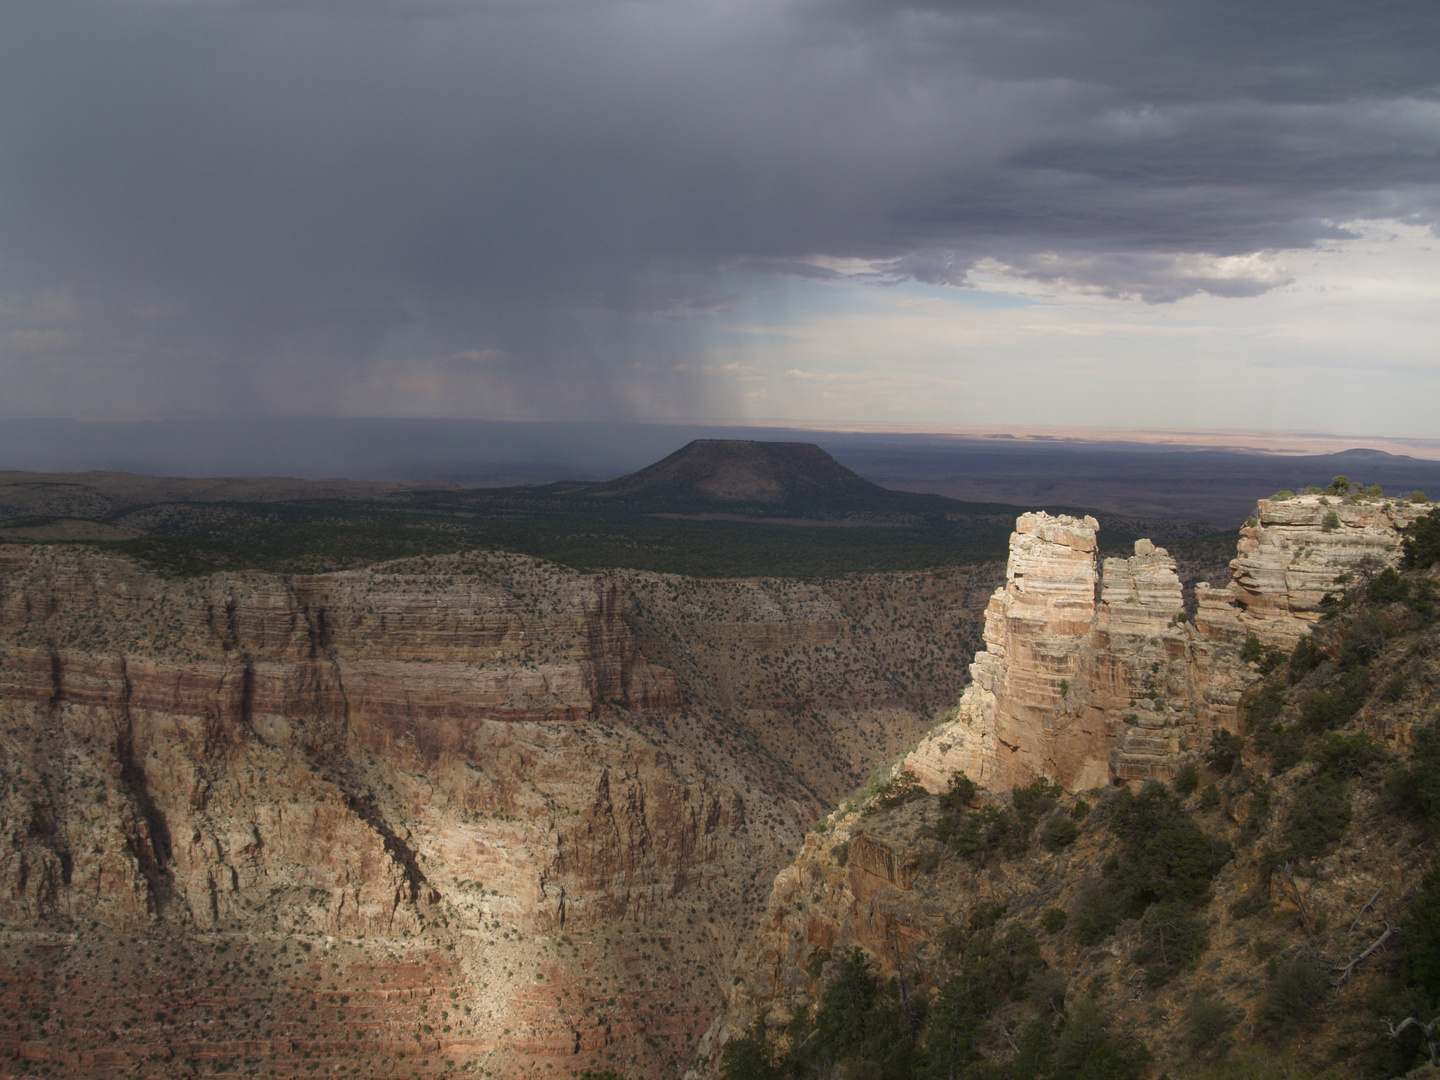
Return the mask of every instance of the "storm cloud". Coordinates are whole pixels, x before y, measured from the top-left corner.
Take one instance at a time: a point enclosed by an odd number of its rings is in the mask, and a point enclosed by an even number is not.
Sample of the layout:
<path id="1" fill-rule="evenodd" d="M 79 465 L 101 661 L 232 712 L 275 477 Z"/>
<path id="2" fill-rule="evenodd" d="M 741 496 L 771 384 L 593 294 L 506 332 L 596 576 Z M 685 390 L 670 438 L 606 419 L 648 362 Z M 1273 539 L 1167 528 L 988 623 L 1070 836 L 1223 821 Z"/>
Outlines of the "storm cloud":
<path id="1" fill-rule="evenodd" d="M 730 383 L 706 375 L 705 336 L 713 318 L 783 280 L 823 279 L 841 265 L 878 285 L 908 280 L 968 288 L 975 268 L 1158 305 L 1192 296 L 1255 297 L 1290 280 L 1266 254 L 1345 238 L 1347 221 L 1385 219 L 1433 227 L 1440 212 L 1440 11 L 1433 3 L 1029 2 L 690 2 L 358 0 L 100 0 L 90 3 L 20 0 L 0 8 L 0 371 L 9 412 L 61 415 L 83 412 L 426 412 L 486 416 L 699 417 L 741 413 Z"/>

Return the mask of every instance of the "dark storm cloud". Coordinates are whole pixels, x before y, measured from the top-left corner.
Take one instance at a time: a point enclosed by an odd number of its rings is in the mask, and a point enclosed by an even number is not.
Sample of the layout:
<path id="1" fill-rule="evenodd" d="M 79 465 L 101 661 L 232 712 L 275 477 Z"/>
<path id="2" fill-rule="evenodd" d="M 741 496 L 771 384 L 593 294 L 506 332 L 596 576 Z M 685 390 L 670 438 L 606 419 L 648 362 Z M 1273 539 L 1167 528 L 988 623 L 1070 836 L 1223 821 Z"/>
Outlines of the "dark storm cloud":
<path id="1" fill-rule="evenodd" d="M 955 3 L 878 0 L 855 0 L 841 8 L 856 24 L 877 28 L 907 23 L 924 34 L 944 60 L 956 59 L 993 78 L 1061 78 L 1114 89 L 1126 97 L 1160 104 L 1213 100 L 1246 100 L 1276 103 L 1348 102 L 1357 96 L 1389 98 L 1431 93 L 1436 82 L 1431 53 L 1439 32 L 1434 6 L 1412 0 L 1358 4 L 1341 0 L 1276 0 L 1261 5 L 1241 0 L 1178 0 L 1166 4 L 1147 0 L 1101 0 L 1081 5 L 1062 0 L 963 0 Z"/>
<path id="2" fill-rule="evenodd" d="M 1195 292 L 1251 296 L 1283 280 L 1237 258 L 1337 235 L 1337 223 L 1362 216 L 1436 220 L 1440 107 L 1436 103 L 1437 8 L 1427 4 L 1049 3 L 656 3 L 268 2 L 20 2 L 0 10 L 0 355 L 8 397 L 40 412 L 80 392 L 56 372 L 116 401 L 138 380 L 158 407 L 255 410 L 407 408 L 534 415 L 696 414 L 734 406 L 686 365 L 707 314 L 733 309 L 756 272 L 833 274 L 809 256 L 877 260 L 889 276 L 958 283 L 980 258 L 1041 279 L 1164 302 Z"/>

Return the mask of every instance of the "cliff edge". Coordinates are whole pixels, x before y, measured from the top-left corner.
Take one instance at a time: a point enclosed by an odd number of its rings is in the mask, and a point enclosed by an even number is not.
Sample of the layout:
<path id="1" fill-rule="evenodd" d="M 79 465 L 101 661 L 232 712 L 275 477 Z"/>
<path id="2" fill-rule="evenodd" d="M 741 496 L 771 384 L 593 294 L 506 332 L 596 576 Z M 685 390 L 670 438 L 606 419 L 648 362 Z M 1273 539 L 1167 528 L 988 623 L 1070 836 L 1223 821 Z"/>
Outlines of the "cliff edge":
<path id="1" fill-rule="evenodd" d="M 1099 560 L 1095 519 L 1032 513 L 1017 518 L 1004 585 L 995 591 L 986 610 L 983 648 L 970 666 L 971 679 L 952 720 L 933 730 L 903 763 L 930 791 L 943 791 L 956 771 L 994 790 L 1007 790 L 1045 776 L 1072 793 L 1120 781 L 1167 779 L 1196 757 L 1217 729 L 1235 730 L 1240 696 L 1256 675 L 1239 653 L 1251 636 L 1263 647 L 1290 649 L 1324 613 L 1324 597 L 1398 562 L 1401 530 L 1428 508 L 1359 497 L 1341 500 L 1309 495 L 1262 501 L 1241 535 L 1228 587 L 1196 586 L 1194 615 L 1186 609 L 1174 558 L 1148 540 L 1135 541 L 1133 556 Z"/>
<path id="2" fill-rule="evenodd" d="M 1430 1023 L 1440 996 L 1440 872 L 1435 863 L 1440 832 L 1440 572 L 1422 561 L 1398 574 L 1400 530 L 1430 507 L 1306 496 L 1262 501 L 1240 539 L 1228 588 L 1197 587 L 1198 613 L 1189 618 L 1171 558 L 1143 540 L 1129 557 L 1098 560 L 1093 520 L 1026 514 L 1017 521 L 1006 580 L 987 606 L 985 638 L 957 713 L 811 832 L 799 857 L 776 878 L 764 925 L 742 954 L 725 1011 L 706 1033 L 692 1077 L 821 1074 L 966 1077 L 1347 1076 L 1389 1080 L 1434 1059 L 1416 1024 Z"/>

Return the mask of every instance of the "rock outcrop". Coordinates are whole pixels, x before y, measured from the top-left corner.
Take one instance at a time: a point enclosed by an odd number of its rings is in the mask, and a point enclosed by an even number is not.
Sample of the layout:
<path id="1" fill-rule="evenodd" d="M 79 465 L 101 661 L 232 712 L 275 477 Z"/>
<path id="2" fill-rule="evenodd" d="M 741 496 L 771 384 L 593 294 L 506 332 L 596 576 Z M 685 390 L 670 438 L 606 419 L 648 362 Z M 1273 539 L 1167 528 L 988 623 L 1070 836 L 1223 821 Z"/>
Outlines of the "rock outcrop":
<path id="1" fill-rule="evenodd" d="M 1247 638 L 1289 650 L 1323 612 L 1323 597 L 1398 560 L 1400 531 L 1422 508 L 1355 498 L 1333 502 L 1319 495 L 1261 501 L 1253 524 L 1243 528 L 1228 589 L 1198 584 L 1196 618 L 1188 619 L 1173 558 L 1147 540 L 1137 541 L 1129 558 L 1106 558 L 1097 573 L 1096 521 L 1041 513 L 1021 515 L 1012 536 L 1006 584 L 993 595 L 986 612 L 985 648 L 970 666 L 972 677 L 953 720 L 934 730 L 899 767 L 911 769 L 930 790 L 943 790 L 954 771 L 999 791 L 1045 776 L 1072 792 L 1120 781 L 1166 778 L 1197 756 L 1217 728 L 1235 728 L 1240 695 L 1255 677 L 1238 652 Z"/>
<path id="2" fill-rule="evenodd" d="M 1262 676 L 1240 653 L 1251 635 L 1263 647 L 1293 646 L 1321 613 L 1324 593 L 1356 588 L 1398 556 L 1399 529 L 1423 509 L 1359 501 L 1330 506 L 1311 496 L 1261 502 L 1255 522 L 1243 531 L 1229 587 L 1198 587 L 1199 617 L 1186 619 L 1182 585 L 1166 550 L 1141 540 L 1130 557 L 1097 560 L 1094 521 L 1027 513 L 1018 520 L 1007 578 L 986 609 L 985 641 L 955 716 L 932 731 L 890 774 L 894 782 L 872 799 L 852 799 L 812 830 L 796 860 L 777 876 L 765 919 L 741 956 L 724 1011 L 705 1035 L 691 1080 L 717 1075 L 725 1045 L 761 1023 L 783 1047 L 801 1010 L 813 1016 L 848 948 L 859 948 L 879 981 L 939 1008 L 937 996 L 964 961 L 963 941 L 987 920 L 1033 937 L 1055 987 L 1046 1005 L 1031 988 L 1028 1007 L 1044 1019 L 1084 994 L 1155 1052 L 1157 1070 L 1193 1068 L 1197 1044 L 1180 1021 L 1195 1000 L 1224 1000 L 1237 1016 L 1263 1020 L 1271 987 L 1251 946 L 1260 927 L 1298 957 L 1334 958 L 1330 1017 L 1306 1025 L 1308 1063 L 1318 1068 L 1361 1059 L 1360 1023 L 1381 1030 L 1372 1008 L 1385 977 L 1356 963 L 1390 938 L 1393 916 L 1376 914 L 1376 897 L 1403 911 L 1433 862 L 1434 848 L 1380 800 L 1377 772 L 1352 778 L 1341 804 L 1346 822 L 1330 850 L 1301 867 L 1275 867 L 1275 853 L 1291 843 L 1301 799 L 1323 773 L 1314 760 L 1281 766 L 1253 739 L 1229 776 L 1210 773 L 1205 791 L 1172 792 L 1192 819 L 1234 853 L 1214 878 L 1201 959 L 1172 977 L 1152 977 L 1149 919 L 1125 920 L 1096 942 L 1073 929 L 1129 850 L 1106 824 L 1130 793 L 1089 789 L 1169 776 L 1200 753 L 1218 727 L 1237 727 L 1241 695 Z M 1434 623 L 1397 603 L 1369 674 L 1390 692 L 1371 696 L 1351 728 L 1398 752 L 1411 745 L 1415 726 L 1433 721 L 1440 677 Z M 1005 829 L 989 834 L 990 821 L 1018 822 L 1021 805 L 1004 791 L 1042 776 L 1057 780 L 1070 791 L 1042 804 L 1032 840 L 1001 851 Z M 907 769 L 932 793 L 944 791 L 957 770 L 981 785 L 966 802 L 912 797 Z M 1008 1058 L 1027 1007 L 1016 1005 L 985 1053 Z M 1284 722 L 1294 724 L 1305 683 L 1291 688 Z M 1275 914 L 1264 924 L 1248 919 L 1274 902 Z M 1255 1024 L 1235 1042 L 1269 1037 Z"/>
<path id="3" fill-rule="evenodd" d="M 990 787 L 1012 787 L 1018 778 L 1055 772 L 1057 744 L 1094 742 L 1072 709 L 1092 647 L 1092 634 L 1097 608 L 1096 521 L 1040 513 L 1021 515 L 1012 536 L 1005 585 L 994 593 L 986 610 L 985 647 L 971 666 L 971 682 L 960 702 L 958 722 L 947 727 L 942 737 L 928 739 L 910 765 L 930 787 L 947 782 L 951 771 L 959 770 Z"/>
<path id="4" fill-rule="evenodd" d="M 1306 495 L 1258 501 L 1256 514 L 1241 531 L 1237 557 L 1232 563 L 1233 579 L 1225 590 L 1199 589 L 1197 622 L 1202 632 L 1214 637 L 1256 636 L 1262 644 L 1290 649 L 1323 614 L 1322 601 L 1327 594 L 1338 594 L 1357 576 L 1370 574 L 1396 563 L 1401 531 L 1429 510 L 1429 506 L 1370 498 Z"/>

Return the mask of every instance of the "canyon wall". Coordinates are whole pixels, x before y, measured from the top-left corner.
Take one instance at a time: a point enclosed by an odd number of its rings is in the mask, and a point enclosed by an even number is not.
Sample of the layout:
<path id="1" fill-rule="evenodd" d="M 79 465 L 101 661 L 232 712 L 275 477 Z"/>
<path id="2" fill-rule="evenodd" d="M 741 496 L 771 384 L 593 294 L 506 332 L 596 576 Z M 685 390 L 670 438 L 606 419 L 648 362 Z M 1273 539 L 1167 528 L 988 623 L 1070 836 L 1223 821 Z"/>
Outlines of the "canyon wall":
<path id="1" fill-rule="evenodd" d="M 984 639 L 957 710 L 893 767 L 892 778 L 909 770 L 930 793 L 945 792 L 957 771 L 981 785 L 967 812 L 1008 806 L 1004 791 L 1044 776 L 1066 788 L 1047 821 L 1071 824 L 1116 795 L 1096 788 L 1171 776 L 1206 750 L 1217 728 L 1238 729 L 1240 698 L 1261 677 L 1257 665 L 1241 660 L 1242 647 L 1252 635 L 1262 647 L 1291 648 L 1324 612 L 1324 595 L 1356 587 L 1399 558 L 1400 530 L 1430 507 L 1310 496 L 1262 501 L 1240 538 L 1229 584 L 1198 584 L 1192 618 L 1171 555 L 1145 540 L 1126 557 L 1099 558 L 1094 520 L 1034 513 L 1018 518 L 1005 580 L 986 607 Z M 689 1080 L 716 1075 L 727 1043 L 746 1034 L 757 1018 L 779 1042 L 800 1010 L 814 1012 L 844 949 L 859 947 L 876 975 L 931 1001 L 956 969 L 955 942 L 989 905 L 1037 934 L 1046 964 L 1165 1053 L 1164 1067 L 1193 1062 L 1195 1049 L 1176 1022 L 1189 1001 L 1230 993 L 1242 1015 L 1257 1015 L 1267 982 L 1252 973 L 1251 926 L 1231 903 L 1268 893 L 1274 850 L 1284 844 L 1288 813 L 1278 809 L 1248 833 L 1242 785 L 1207 810 L 1198 792 L 1187 805 L 1215 835 L 1234 839 L 1237 857 L 1219 874 L 1209 923 L 1214 957 L 1179 980 L 1170 997 L 1136 992 L 1146 979 L 1133 934 L 1128 941 L 1088 947 L 1048 925 L 1048 915 L 1073 913 L 1106 876 L 1115 845 L 1104 826 L 1078 825 L 1074 843 L 1031 844 L 1023 854 L 962 857 L 937 834 L 944 812 L 933 798 L 853 799 L 816 826 L 796 859 L 777 876 L 762 926 L 742 951 L 724 1009 L 706 1033 Z M 1306 886 L 1312 899 L 1352 941 L 1368 896 L 1414 889 L 1422 876 L 1415 836 L 1382 816 L 1352 827 L 1342 848 Z M 1438 675 L 1430 646 L 1397 641 L 1381 670 L 1425 671 L 1415 698 L 1363 723 L 1404 747 L 1409 726 L 1432 718 Z M 1270 779 L 1266 797 L 1287 804 L 1314 779 L 1309 766 Z M 1360 798 L 1356 815 L 1380 814 L 1378 800 Z M 1372 916 L 1367 942 L 1389 925 Z M 1370 990 L 1351 987 L 1353 1000 L 1366 1000 Z"/>
<path id="2" fill-rule="evenodd" d="M 1200 604 L 1196 622 L 1202 634 L 1219 638 L 1255 635 L 1262 644 L 1290 649 L 1323 614 L 1322 602 L 1326 594 L 1336 594 L 1358 576 L 1370 575 L 1398 561 L 1400 532 L 1431 509 L 1428 505 L 1371 498 L 1306 495 L 1258 501 L 1256 513 L 1241 531 L 1237 558 L 1232 562 L 1233 578 L 1224 589 L 1196 591 Z"/>
<path id="3" fill-rule="evenodd" d="M 1128 558 L 1098 558 L 1095 520 L 1037 513 L 1020 516 L 1012 536 L 1006 582 L 992 597 L 986 611 L 985 646 L 970 666 L 972 678 L 951 721 L 932 731 L 903 763 L 931 790 L 944 790 L 955 771 L 995 790 L 1006 790 L 1044 775 L 1072 792 L 1123 781 L 1168 778 L 1203 751 L 1216 728 L 1235 729 L 1240 695 L 1254 679 L 1253 668 L 1240 660 L 1240 647 L 1252 635 L 1264 646 L 1290 649 L 1322 614 L 1324 596 L 1398 561 L 1400 530 L 1427 508 L 1406 503 L 1310 495 L 1260 501 L 1251 524 L 1242 529 L 1228 587 L 1199 583 L 1193 620 L 1187 613 L 1174 559 L 1147 540 L 1137 541 Z"/>
<path id="4" fill-rule="evenodd" d="M 163 580 L 129 560 L 73 547 L 0 548 L 0 993 L 6 1007 L 0 1053 L 83 1076 L 178 1075 L 248 1066 L 279 1077 L 355 1067 L 419 1076 L 461 1064 L 507 1078 L 545 1067 L 615 1067 L 634 1077 L 677 1075 L 718 1006 L 735 946 L 759 916 L 769 883 L 820 811 L 930 724 L 936 705 L 955 694 L 990 582 L 961 573 L 877 575 L 832 583 L 694 581 L 642 573 L 581 574 L 520 556 L 489 554 L 411 560 L 360 571 L 300 577 L 253 573 Z"/>

